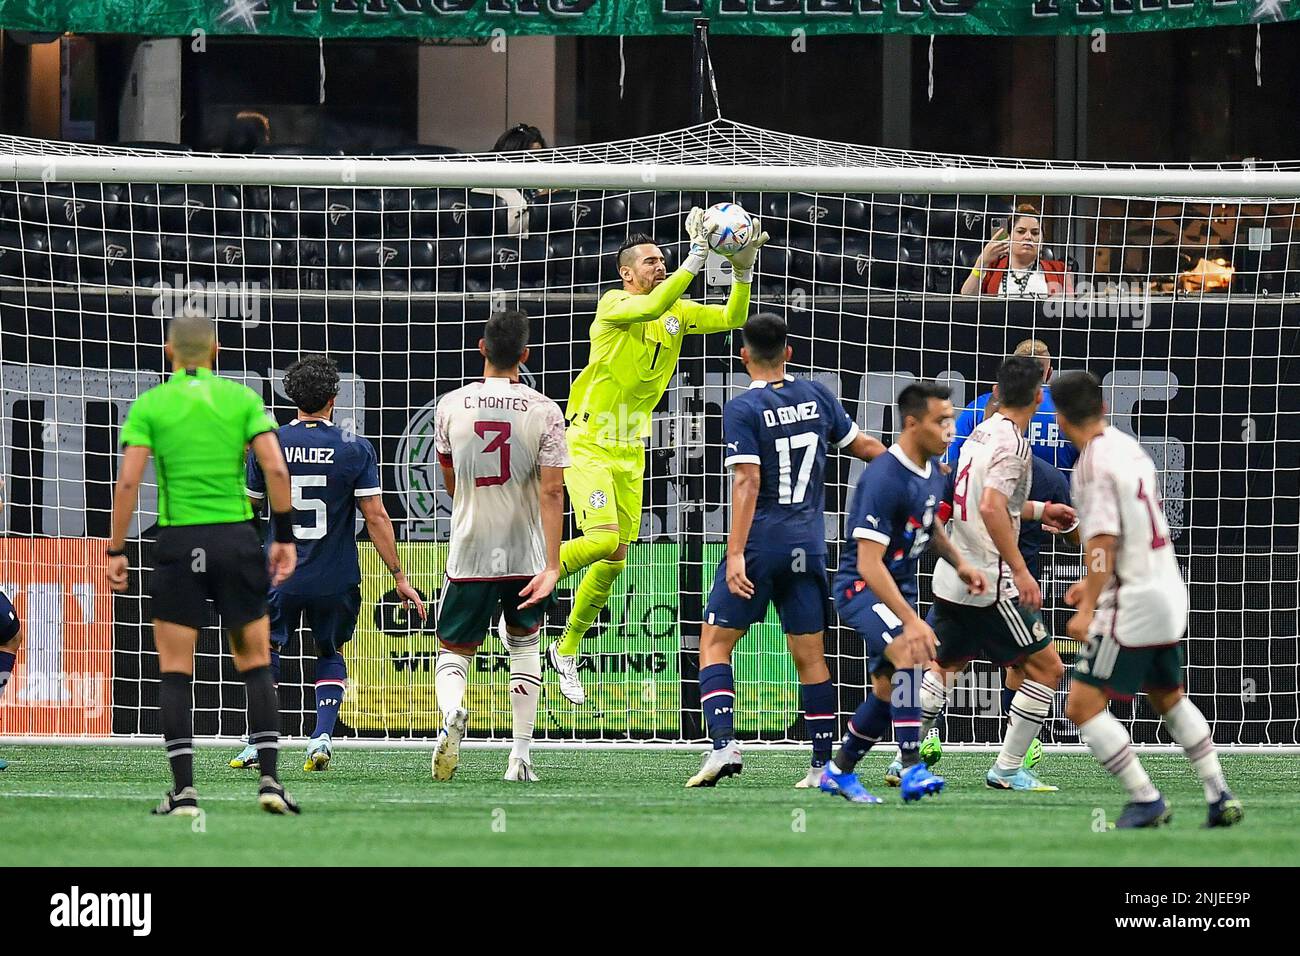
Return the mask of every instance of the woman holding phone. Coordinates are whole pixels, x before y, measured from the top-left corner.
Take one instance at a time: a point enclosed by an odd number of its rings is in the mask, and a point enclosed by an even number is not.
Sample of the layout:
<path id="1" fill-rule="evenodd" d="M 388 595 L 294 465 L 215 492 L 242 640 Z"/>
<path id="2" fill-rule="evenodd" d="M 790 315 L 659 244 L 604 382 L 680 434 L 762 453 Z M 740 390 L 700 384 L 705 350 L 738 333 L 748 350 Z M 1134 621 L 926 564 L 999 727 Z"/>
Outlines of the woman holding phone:
<path id="1" fill-rule="evenodd" d="M 1022 202 L 1008 220 L 1010 233 L 1005 225 L 999 228 L 984 248 L 961 288 L 961 294 L 1040 298 L 1073 293 L 1073 282 L 1064 262 L 1040 258 L 1042 235 L 1037 208 Z"/>

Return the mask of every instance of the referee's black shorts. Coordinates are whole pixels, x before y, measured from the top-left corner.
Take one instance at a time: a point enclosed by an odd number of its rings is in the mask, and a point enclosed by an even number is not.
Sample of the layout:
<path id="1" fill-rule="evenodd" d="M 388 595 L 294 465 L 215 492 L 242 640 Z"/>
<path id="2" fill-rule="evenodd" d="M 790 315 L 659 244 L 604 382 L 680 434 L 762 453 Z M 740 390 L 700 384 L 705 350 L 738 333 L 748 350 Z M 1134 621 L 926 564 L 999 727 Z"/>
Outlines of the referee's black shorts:
<path id="1" fill-rule="evenodd" d="M 213 601 L 224 629 L 239 628 L 267 614 L 268 570 L 259 535 L 251 522 L 163 527 L 159 531 L 154 551 L 154 569 L 151 585 L 154 619 L 198 629 L 212 622 L 207 601 Z"/>

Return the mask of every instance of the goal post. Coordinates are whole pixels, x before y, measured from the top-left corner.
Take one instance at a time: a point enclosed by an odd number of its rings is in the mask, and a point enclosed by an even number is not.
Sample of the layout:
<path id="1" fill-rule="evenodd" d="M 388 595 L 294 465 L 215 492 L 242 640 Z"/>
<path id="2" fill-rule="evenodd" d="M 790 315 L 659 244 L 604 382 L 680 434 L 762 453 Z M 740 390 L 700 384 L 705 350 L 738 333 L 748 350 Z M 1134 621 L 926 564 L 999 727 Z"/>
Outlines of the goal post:
<path id="1" fill-rule="evenodd" d="M 959 408 L 990 389 L 999 361 L 1026 337 L 1047 342 L 1057 369 L 1089 368 L 1103 378 L 1114 424 L 1138 436 L 1155 460 L 1180 562 L 1191 593 L 1187 685 L 1224 747 L 1300 746 L 1299 532 L 1300 528 L 1300 162 L 1200 166 L 1106 165 L 939 155 L 824 142 L 721 120 L 652 137 L 520 154 L 419 157 L 235 157 L 93 147 L 0 136 L 0 390 L 4 399 L 0 580 L 27 626 L 19 667 L 0 704 L 0 739 L 126 741 L 158 735 L 158 667 L 148 630 L 156 490 L 147 483 L 131 533 L 132 591 L 106 594 L 100 573 L 122 420 L 132 399 L 167 375 L 161 346 L 169 317 L 197 310 L 218 320 L 219 373 L 249 383 L 283 423 L 294 414 L 282 389 L 283 370 L 304 352 L 328 352 L 342 367 L 336 422 L 374 441 L 402 559 L 413 584 L 432 600 L 441 588 L 451 508 L 439 480 L 430 436 L 438 397 L 482 372 L 476 342 L 491 311 L 517 305 L 534 319 L 526 380 L 562 404 L 588 353 L 587 331 L 600 293 L 614 282 L 613 251 L 633 231 L 656 238 L 673 266 L 685 252 L 682 222 L 694 195 L 744 204 L 773 236 L 759 258 L 753 308 L 781 312 L 791 324 L 794 373 L 824 381 L 864 429 L 890 441 L 896 392 L 918 377 L 946 382 Z M 729 484 L 722 465 L 721 406 L 747 382 L 732 334 L 713 334 L 685 354 L 652 423 L 642 533 L 583 652 L 589 705 L 573 709 L 548 679 L 538 719 L 538 740 L 588 745 L 679 746 L 699 739 L 700 715 L 685 692 L 701 608 L 727 533 Z M 362 742 L 421 742 L 437 729 L 433 632 L 402 616 L 374 548 L 361 543 L 363 608 L 355 639 L 345 647 L 350 683 L 340 720 Z M 796 678 L 773 614 L 737 648 L 737 729 L 744 738 L 789 745 L 803 739 Z M 1003 269 L 998 288 L 969 296 L 960 291 L 986 243 L 1022 201 L 1037 207 L 1037 261 L 1057 262 L 1070 290 L 1008 289 L 1027 275 Z M 194 683 L 196 736 L 233 738 L 244 730 L 244 693 L 213 626 L 200 637 Z M 943 728 L 947 742 L 983 746 L 998 738 L 1000 675 L 979 663 L 957 685 Z M 470 674 L 471 738 L 489 743 L 509 735 L 508 659 L 491 636 Z M 313 725 L 312 644 L 295 635 L 284 656 L 280 694 L 286 735 L 308 735 Z M 862 643 L 835 623 L 825 639 L 842 718 L 855 708 L 865 685 Z M 1058 543 L 1044 556 L 1042 576 L 1051 629 L 1064 634 L 1063 590 L 1082 570 L 1079 556 Z M 833 455 L 827 475 L 826 542 L 836 561 L 848 493 L 862 466 Z M 1143 699 L 1116 708 L 1141 745 L 1168 742 Z M 731 277 L 713 258 L 695 294 L 722 302 Z M 1062 687 L 1045 738 L 1065 747 L 1079 740 L 1064 715 Z M 577 578 L 561 583 L 562 610 Z"/>

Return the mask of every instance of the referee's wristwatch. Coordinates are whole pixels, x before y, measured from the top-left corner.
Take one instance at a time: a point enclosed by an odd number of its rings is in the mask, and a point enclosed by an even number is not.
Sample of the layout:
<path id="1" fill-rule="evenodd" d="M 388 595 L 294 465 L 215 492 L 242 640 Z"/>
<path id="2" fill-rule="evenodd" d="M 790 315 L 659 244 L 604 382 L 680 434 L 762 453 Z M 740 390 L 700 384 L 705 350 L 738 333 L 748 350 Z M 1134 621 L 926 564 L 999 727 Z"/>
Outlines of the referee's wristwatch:
<path id="1" fill-rule="evenodd" d="M 105 556 L 111 558 L 120 557 L 126 555 L 125 549 L 115 549 L 108 547 L 105 551 Z"/>

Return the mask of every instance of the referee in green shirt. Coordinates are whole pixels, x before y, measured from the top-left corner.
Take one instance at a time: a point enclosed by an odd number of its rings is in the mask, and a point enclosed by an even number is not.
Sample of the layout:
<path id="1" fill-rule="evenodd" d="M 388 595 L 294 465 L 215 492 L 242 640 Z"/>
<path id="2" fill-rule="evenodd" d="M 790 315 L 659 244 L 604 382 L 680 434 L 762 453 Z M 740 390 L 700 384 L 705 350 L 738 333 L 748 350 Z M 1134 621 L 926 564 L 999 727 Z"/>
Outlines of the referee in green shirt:
<path id="1" fill-rule="evenodd" d="M 218 346 L 210 318 L 183 316 L 171 321 L 165 352 L 175 371 L 167 381 L 145 392 L 132 405 L 120 434 L 124 452 L 115 493 L 106 574 L 113 591 L 125 591 L 128 579 L 125 541 L 147 460 L 153 455 L 159 498 L 159 530 L 154 550 L 153 627 L 160 663 L 162 728 L 175 785 L 153 813 L 194 816 L 199 812 L 193 781 L 191 688 L 194 650 L 199 629 L 211 619 L 207 601 L 212 601 L 228 634 L 235 667 L 246 683 L 249 738 L 260 754 L 259 804 L 271 813 L 299 812 L 296 804 L 277 779 L 276 766 L 280 717 L 271 671 L 267 599 L 268 583 L 279 585 L 292 574 L 296 563 L 289 477 L 273 419 L 266 412 L 261 397 L 246 386 L 212 374 Z M 268 566 L 245 492 L 245 454 L 250 444 L 264 475 L 275 528 Z"/>

